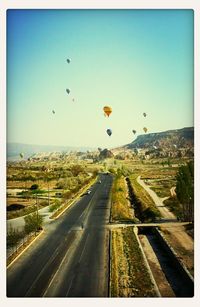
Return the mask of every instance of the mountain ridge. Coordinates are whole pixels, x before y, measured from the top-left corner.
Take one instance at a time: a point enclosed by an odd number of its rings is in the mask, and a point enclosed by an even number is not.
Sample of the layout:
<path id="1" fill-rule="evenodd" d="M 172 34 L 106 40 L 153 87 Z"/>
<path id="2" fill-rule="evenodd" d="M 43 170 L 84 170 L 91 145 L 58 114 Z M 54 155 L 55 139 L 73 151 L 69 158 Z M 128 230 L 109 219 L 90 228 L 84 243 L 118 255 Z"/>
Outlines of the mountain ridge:
<path id="1" fill-rule="evenodd" d="M 134 156 L 139 156 L 145 159 L 158 158 L 172 157 L 176 158 L 185 157 L 194 158 L 194 127 L 185 127 L 180 129 L 173 129 L 165 131 L 153 133 L 148 133 L 136 136 L 138 137 L 130 143 L 120 147 L 113 148 L 112 151 L 115 156 L 120 159 L 124 159 L 129 156 L 136 155 Z"/>
<path id="2" fill-rule="evenodd" d="M 123 146 L 124 147 L 130 149 L 139 147 L 142 148 L 147 148 L 150 146 L 162 147 L 171 145 L 172 146 L 176 145 L 177 149 L 179 147 L 192 146 L 194 143 L 194 127 L 183 127 L 185 128 L 178 129 L 174 129 L 161 132 L 154 133 L 150 133 L 137 136 L 137 138 L 132 142 Z"/>

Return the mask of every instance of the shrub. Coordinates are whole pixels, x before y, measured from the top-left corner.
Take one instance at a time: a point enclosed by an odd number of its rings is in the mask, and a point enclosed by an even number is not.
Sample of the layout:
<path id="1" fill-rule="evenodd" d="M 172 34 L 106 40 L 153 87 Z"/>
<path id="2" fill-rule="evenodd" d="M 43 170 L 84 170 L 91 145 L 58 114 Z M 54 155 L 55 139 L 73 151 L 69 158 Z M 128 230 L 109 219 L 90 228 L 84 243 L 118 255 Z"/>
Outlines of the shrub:
<path id="1" fill-rule="evenodd" d="M 127 180 L 127 181 L 129 188 L 131 198 L 131 202 L 134 204 L 134 208 L 135 212 L 137 218 L 144 222 L 149 221 L 155 221 L 155 219 L 160 217 L 161 216 L 159 211 L 152 199 L 149 195 L 144 189 L 144 188 L 140 186 L 136 179 L 138 177 L 135 175 L 131 175 Z"/>
<path id="2" fill-rule="evenodd" d="M 37 184 L 33 184 L 30 188 L 30 190 L 37 190 L 39 187 L 39 185 Z"/>
<path id="3" fill-rule="evenodd" d="M 61 202 L 59 200 L 55 200 L 55 201 L 49 208 L 49 212 L 53 212 L 58 209 L 61 205 Z"/>
<path id="4" fill-rule="evenodd" d="M 32 214 L 28 214 L 30 215 L 25 216 L 24 221 L 25 219 L 25 231 L 26 233 L 35 232 L 35 233 L 42 228 L 43 218 L 40 214 L 37 213 L 39 212 L 35 212 Z"/>
<path id="5" fill-rule="evenodd" d="M 20 239 L 24 237 L 24 232 L 22 232 L 24 231 L 20 232 L 15 229 L 11 227 L 8 232 L 7 237 L 7 246 L 12 247 L 16 246 Z"/>

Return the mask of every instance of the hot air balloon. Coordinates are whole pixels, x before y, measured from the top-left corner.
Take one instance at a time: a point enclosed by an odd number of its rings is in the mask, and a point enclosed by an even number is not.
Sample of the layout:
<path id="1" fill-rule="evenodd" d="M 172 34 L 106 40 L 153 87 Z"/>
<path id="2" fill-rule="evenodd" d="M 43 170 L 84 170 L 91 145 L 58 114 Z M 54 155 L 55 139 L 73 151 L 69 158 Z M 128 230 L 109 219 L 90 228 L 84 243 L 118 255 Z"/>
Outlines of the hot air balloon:
<path id="1" fill-rule="evenodd" d="M 20 157 L 23 158 L 24 157 L 24 153 L 20 153 Z"/>
<path id="2" fill-rule="evenodd" d="M 106 131 L 109 136 L 113 135 L 112 134 L 112 130 L 111 129 L 107 129 L 107 131 Z"/>
<path id="3" fill-rule="evenodd" d="M 71 59 L 67 58 L 69 59 L 66 60 L 68 64 L 71 62 Z"/>
<path id="4" fill-rule="evenodd" d="M 132 130 L 133 133 L 136 134 L 136 130 Z"/>
<path id="5" fill-rule="evenodd" d="M 68 90 L 67 88 L 66 91 L 69 95 L 70 91 L 69 88 Z"/>
<path id="6" fill-rule="evenodd" d="M 55 114 L 55 112 L 56 111 L 52 110 L 52 113 Z"/>
<path id="7" fill-rule="evenodd" d="M 148 115 L 145 113 L 143 113 L 143 116 L 146 117 Z"/>
<path id="8" fill-rule="evenodd" d="M 112 112 L 112 108 L 108 106 L 104 106 L 103 110 L 106 115 L 104 115 L 109 117 Z"/>
<path id="9" fill-rule="evenodd" d="M 145 126 L 143 129 L 145 133 L 148 131 L 148 130 Z"/>

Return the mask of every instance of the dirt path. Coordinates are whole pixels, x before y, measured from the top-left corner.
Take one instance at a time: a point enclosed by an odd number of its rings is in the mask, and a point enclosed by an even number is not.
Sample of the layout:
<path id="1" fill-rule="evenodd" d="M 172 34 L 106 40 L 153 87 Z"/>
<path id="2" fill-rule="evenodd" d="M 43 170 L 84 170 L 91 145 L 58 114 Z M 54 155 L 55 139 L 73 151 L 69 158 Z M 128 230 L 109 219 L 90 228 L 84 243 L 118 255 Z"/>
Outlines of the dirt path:
<path id="1" fill-rule="evenodd" d="M 168 225 L 164 225 L 160 226 L 160 230 L 161 230 L 168 243 L 172 246 L 178 257 L 180 261 L 184 264 L 191 274 L 192 275 L 194 275 L 194 242 L 192 238 L 186 233 L 184 226 L 177 226 L 176 228 L 172 226 Z"/>
<path id="2" fill-rule="evenodd" d="M 160 228 L 168 242 L 173 248 L 177 254 L 179 258 L 184 264 L 187 267 L 191 274 L 193 274 L 194 264 L 194 242 L 192 238 L 186 233 L 184 226 L 177 226 L 175 229 L 173 226 L 166 223 L 161 225 Z M 164 218 L 175 219 L 177 219 L 176 218 L 173 213 L 172 213 L 164 206 L 163 202 L 166 198 L 167 197 L 163 198 L 158 197 L 156 193 L 149 188 L 139 176 L 137 179 L 137 181 L 149 194 L 158 208 L 161 214 Z"/>
<path id="3" fill-rule="evenodd" d="M 137 181 L 148 193 L 150 195 L 161 214 L 163 218 L 170 219 L 176 219 L 176 218 L 173 213 L 168 210 L 168 208 L 166 208 L 163 202 L 169 197 L 160 198 L 153 190 L 151 190 L 149 186 L 147 186 L 143 180 L 142 181 L 139 175 L 137 178 Z"/>
<path id="4" fill-rule="evenodd" d="M 176 192 L 175 191 L 176 187 L 172 187 L 170 190 L 171 196 L 173 196 L 171 197 L 176 196 Z"/>

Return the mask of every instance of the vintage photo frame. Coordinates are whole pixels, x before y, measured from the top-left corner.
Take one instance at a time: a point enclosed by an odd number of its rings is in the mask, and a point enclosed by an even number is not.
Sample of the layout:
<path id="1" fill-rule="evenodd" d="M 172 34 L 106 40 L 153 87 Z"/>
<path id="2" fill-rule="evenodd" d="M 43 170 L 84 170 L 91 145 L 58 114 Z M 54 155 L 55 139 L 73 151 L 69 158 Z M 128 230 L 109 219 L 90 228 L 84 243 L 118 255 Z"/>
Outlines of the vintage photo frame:
<path id="1" fill-rule="evenodd" d="M 1 163 L 0 179 L 1 185 L 0 189 L 1 209 L 0 208 L 1 216 L 1 259 L 0 266 L 1 270 L 0 281 L 1 286 L 0 293 L 0 300 L 3 306 L 9 306 L 15 304 L 18 306 L 32 305 L 39 304 L 39 306 L 45 306 L 49 304 L 76 306 L 81 304 L 85 306 L 101 305 L 104 304 L 114 306 L 115 304 L 125 306 L 131 305 L 140 306 L 146 306 L 150 304 L 157 306 L 163 305 L 164 306 L 197 306 L 200 302 L 200 288 L 199 290 L 200 281 L 199 250 L 200 252 L 199 223 L 200 212 L 199 205 L 200 199 L 198 185 L 199 187 L 200 165 L 200 145 L 199 141 L 200 137 L 200 128 L 199 124 L 200 116 L 200 106 L 199 102 L 200 96 L 200 46 L 199 42 L 200 32 L 200 2 L 196 0 L 134 0 L 130 1 L 126 0 L 114 1 L 110 0 L 106 1 L 94 0 L 95 1 L 77 0 L 60 0 L 56 1 L 38 0 L 2 0 L 0 4 L 0 93 L 1 97 L 0 110 L 0 126 L 1 136 L 0 140 L 1 148 L 1 155 L 0 159 Z M 40 298 L 35 299 L 29 298 L 6 298 L 6 291 L 6 215 L 5 211 L 6 195 L 6 138 L 7 122 L 6 118 L 7 114 L 6 101 L 6 32 L 6 13 L 8 9 L 38 9 L 36 8 L 45 9 L 137 9 L 194 9 L 194 125 L 195 135 L 194 139 L 195 147 L 195 155 L 194 159 L 195 165 L 195 258 L 195 294 L 193 298 L 125 298 L 121 299 L 115 298 L 90 299 L 76 298 L 77 299 L 61 298 L 48 299 Z"/>

